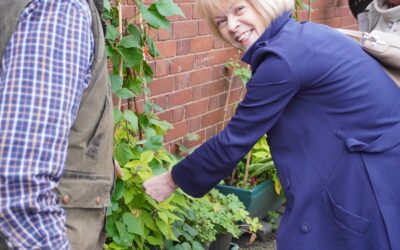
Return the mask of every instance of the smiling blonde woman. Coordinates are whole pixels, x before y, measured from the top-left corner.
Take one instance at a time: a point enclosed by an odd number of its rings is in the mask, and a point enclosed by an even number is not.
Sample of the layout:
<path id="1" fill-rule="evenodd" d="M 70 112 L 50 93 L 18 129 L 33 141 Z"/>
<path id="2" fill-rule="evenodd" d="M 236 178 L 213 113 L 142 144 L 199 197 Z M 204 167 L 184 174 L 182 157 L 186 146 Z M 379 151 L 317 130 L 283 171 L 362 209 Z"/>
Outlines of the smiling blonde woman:
<path id="1" fill-rule="evenodd" d="M 364 52 L 356 42 L 328 27 L 308 22 L 299 23 L 291 18 L 292 2 L 287 0 L 270 0 L 224 1 L 198 0 L 199 12 L 204 15 L 216 35 L 244 51 L 243 61 L 251 65 L 253 76 L 246 86 L 247 91 L 235 114 L 224 130 L 206 142 L 190 155 L 175 166 L 171 171 L 146 181 L 144 185 L 146 192 L 159 201 L 166 199 L 178 188 L 195 197 L 201 197 L 231 172 L 238 162 L 264 134 L 268 133 L 269 143 L 273 157 L 287 200 L 287 206 L 277 234 L 277 244 L 279 250 L 345 250 L 400 249 L 400 181 L 400 90 L 381 68 L 378 63 Z"/>

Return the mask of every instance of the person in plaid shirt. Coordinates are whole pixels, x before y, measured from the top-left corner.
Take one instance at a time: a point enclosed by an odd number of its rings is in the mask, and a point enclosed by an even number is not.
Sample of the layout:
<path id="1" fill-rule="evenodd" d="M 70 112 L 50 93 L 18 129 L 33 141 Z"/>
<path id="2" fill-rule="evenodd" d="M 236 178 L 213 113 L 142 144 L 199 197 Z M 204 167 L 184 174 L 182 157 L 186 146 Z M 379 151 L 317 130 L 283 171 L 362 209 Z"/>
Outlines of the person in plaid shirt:
<path id="1" fill-rule="evenodd" d="M 109 197 L 113 181 L 112 146 L 109 139 L 103 140 L 107 159 L 100 159 L 92 152 L 102 151 L 98 148 L 80 148 L 78 140 L 85 139 L 85 144 L 91 145 L 92 135 L 97 136 L 99 119 L 103 116 L 108 129 L 98 133 L 103 136 L 112 130 L 112 117 L 105 107 L 110 103 L 104 48 L 100 47 L 104 41 L 95 41 L 104 38 L 103 34 L 95 38 L 92 30 L 99 22 L 92 13 L 95 8 L 92 1 L 80 0 L 6 0 L 0 4 L 0 29 L 3 33 L 0 37 L 0 49 L 3 53 L 0 70 L 0 233 L 10 249 L 100 249 L 104 240 L 103 229 L 105 207 L 109 205 Z M 79 215 L 92 233 L 77 232 L 81 227 L 66 221 L 66 215 L 61 205 L 66 208 L 68 219 L 73 220 L 78 208 L 92 208 L 91 212 L 100 211 L 93 223 L 98 224 L 98 231 L 89 221 L 89 215 L 80 210 Z M 89 108 L 97 117 L 80 122 L 87 125 L 77 125 L 76 120 L 80 120 L 81 103 L 95 103 Z M 104 194 L 99 191 L 97 179 L 107 182 Z M 76 234 L 96 242 L 91 245 L 80 239 L 72 239 Z M 84 126 L 93 128 L 86 133 L 82 132 Z M 107 162 L 100 169 L 97 160 Z M 89 197 L 86 204 L 81 204 L 82 197 Z M 68 158 L 77 158 L 79 164 L 74 163 Z M 7 31 L 13 28 L 10 37 L 6 37 Z M 90 160 L 80 160 L 81 154 Z M 92 102 L 90 98 L 97 98 L 98 103 Z M 104 93 L 98 94 L 103 85 Z M 71 188 L 78 186 L 79 192 Z M 61 186 L 56 187 L 61 178 Z M 69 169 L 70 165 L 78 169 Z"/>

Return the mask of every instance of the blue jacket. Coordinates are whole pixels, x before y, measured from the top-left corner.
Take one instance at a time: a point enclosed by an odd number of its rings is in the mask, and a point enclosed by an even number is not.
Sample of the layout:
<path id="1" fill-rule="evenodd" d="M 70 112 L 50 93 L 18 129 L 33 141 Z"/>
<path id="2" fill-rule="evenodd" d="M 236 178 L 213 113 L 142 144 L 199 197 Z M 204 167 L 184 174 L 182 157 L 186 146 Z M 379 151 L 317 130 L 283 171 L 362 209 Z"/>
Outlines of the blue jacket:
<path id="1" fill-rule="evenodd" d="M 206 142 L 193 153 L 173 168 L 172 175 L 177 185 L 187 193 L 195 197 L 202 196 L 233 170 L 236 164 L 263 134 L 268 133 L 271 150 L 287 200 L 287 207 L 277 234 L 278 249 L 291 250 L 297 249 L 312 250 L 339 250 L 400 249 L 400 90 L 384 72 L 376 61 L 363 52 L 356 42 L 325 26 L 311 23 L 298 23 L 290 18 L 289 12 L 274 21 L 261 37 L 244 55 L 243 60 L 252 66 L 253 77 L 247 84 L 247 93 L 227 127 L 220 133 Z"/>

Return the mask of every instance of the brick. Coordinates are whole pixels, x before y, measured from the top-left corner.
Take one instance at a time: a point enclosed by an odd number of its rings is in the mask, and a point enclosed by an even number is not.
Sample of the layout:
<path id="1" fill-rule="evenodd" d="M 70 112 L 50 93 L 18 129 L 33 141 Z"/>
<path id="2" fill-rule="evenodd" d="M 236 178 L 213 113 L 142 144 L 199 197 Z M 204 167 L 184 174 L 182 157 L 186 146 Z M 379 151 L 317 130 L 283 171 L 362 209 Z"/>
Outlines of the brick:
<path id="1" fill-rule="evenodd" d="M 168 111 L 166 111 L 162 113 L 159 113 L 158 116 L 160 119 L 161 120 L 168 121 L 166 122 L 171 122 L 172 120 L 172 111 L 170 110 Z"/>
<path id="2" fill-rule="evenodd" d="M 125 19 L 130 19 L 134 17 L 135 13 L 135 7 L 131 5 L 122 5 L 122 18 Z"/>
<path id="3" fill-rule="evenodd" d="M 178 90 L 185 89 L 188 85 L 190 73 L 186 73 L 178 75 L 177 74 L 175 81 L 175 90 Z"/>
<path id="4" fill-rule="evenodd" d="M 183 122 L 175 123 L 173 124 L 174 128 L 168 131 L 165 137 L 165 141 L 171 141 L 178 138 L 182 137 L 188 133 L 188 122 L 186 121 L 181 121 Z"/>
<path id="5" fill-rule="evenodd" d="M 165 110 L 166 110 L 167 106 L 167 104 L 168 100 L 167 95 L 162 95 L 164 96 L 160 96 L 152 99 L 153 103 L 157 104 L 159 106 Z"/>
<path id="6" fill-rule="evenodd" d="M 198 34 L 200 35 L 204 35 L 211 34 L 211 31 L 208 25 L 207 21 L 203 20 L 199 20 L 199 24 L 198 22 L 199 27 Z"/>
<path id="7" fill-rule="evenodd" d="M 241 62 L 240 57 L 241 59 L 242 53 L 242 52 L 236 48 L 229 46 L 231 47 L 227 48 L 227 57 L 230 58 L 235 59 L 239 62 Z"/>
<path id="8" fill-rule="evenodd" d="M 184 90 L 172 93 L 169 95 L 168 104 L 168 108 L 176 107 L 176 106 L 185 104 L 191 101 L 192 99 L 192 94 L 191 89 L 186 89 Z"/>
<path id="9" fill-rule="evenodd" d="M 186 55 L 190 53 L 191 47 L 190 49 L 191 43 L 190 39 L 185 39 L 187 40 L 178 40 L 177 43 L 177 50 L 176 54 L 179 56 L 180 55 Z"/>
<path id="10" fill-rule="evenodd" d="M 133 102 L 132 103 L 132 107 L 130 108 L 136 112 L 143 113 L 144 101 L 145 100 L 141 99 L 136 101 L 137 104 L 135 106 Z"/>
<path id="11" fill-rule="evenodd" d="M 219 122 L 221 121 L 222 117 L 222 109 L 218 109 L 208 113 L 202 116 L 201 125 L 202 128 L 205 128 L 214 125 Z"/>
<path id="12" fill-rule="evenodd" d="M 174 39 L 187 38 L 196 36 L 198 33 L 198 22 L 196 21 L 185 21 L 181 22 L 178 22 L 172 23 L 172 36 Z"/>
<path id="13" fill-rule="evenodd" d="M 229 96 L 229 99 L 228 104 L 231 105 L 240 101 L 241 101 L 240 99 L 242 95 L 242 89 L 235 89 L 233 90 L 232 90 Z"/>
<path id="14" fill-rule="evenodd" d="M 212 137 L 217 134 L 217 126 L 213 126 L 208 128 L 205 130 L 205 139 L 207 140 L 211 138 Z"/>
<path id="15" fill-rule="evenodd" d="M 155 76 L 158 77 L 166 76 L 169 72 L 169 62 L 166 60 L 157 60 L 155 63 Z"/>
<path id="16" fill-rule="evenodd" d="M 153 96 L 161 94 L 166 93 L 172 92 L 174 88 L 174 84 L 175 78 L 173 77 L 166 77 L 164 78 L 156 79 L 149 83 L 149 87 Z"/>
<path id="17" fill-rule="evenodd" d="M 192 86 L 208 82 L 209 81 L 210 81 L 211 72 L 210 68 L 207 68 L 203 69 L 191 72 L 189 76 L 188 82 L 188 86 Z"/>
<path id="18" fill-rule="evenodd" d="M 202 114 L 208 111 L 208 104 L 209 100 L 208 99 L 204 99 L 202 100 L 185 105 L 185 117 L 186 119 L 201 115 Z"/>
<path id="19" fill-rule="evenodd" d="M 212 49 L 213 42 L 213 38 L 210 36 L 201 36 L 203 37 L 198 37 L 191 39 L 191 53 L 195 53 L 199 52 L 208 51 Z"/>
<path id="20" fill-rule="evenodd" d="M 218 38 L 214 37 L 213 40 L 213 49 L 219 49 L 224 47 L 224 41 Z"/>
<path id="21" fill-rule="evenodd" d="M 229 78 L 228 72 L 227 68 L 222 65 L 216 65 L 218 66 L 214 66 L 211 71 L 211 79 L 212 81 L 217 80 L 224 79 L 223 75 Z"/>
<path id="22" fill-rule="evenodd" d="M 175 58 L 173 59 L 171 64 L 170 67 L 170 74 L 180 73 L 186 71 L 193 69 L 194 61 L 194 56 L 192 55 L 188 55 L 186 56 Z"/>
<path id="23" fill-rule="evenodd" d="M 192 118 L 188 120 L 189 124 L 189 131 L 192 132 L 196 132 L 194 131 L 198 132 L 201 128 L 201 117 L 194 117 L 196 118 Z"/>
<path id="24" fill-rule="evenodd" d="M 174 40 L 170 40 L 172 41 L 167 41 L 157 42 L 156 45 L 159 50 L 161 58 L 162 57 L 167 58 L 175 56 L 177 53 L 177 42 Z"/>
<path id="25" fill-rule="evenodd" d="M 214 96 L 209 98 L 208 106 L 208 110 L 211 111 L 217 109 L 219 106 L 219 96 Z"/>
<path id="26" fill-rule="evenodd" d="M 194 67 L 195 69 L 207 67 L 208 62 L 209 58 L 208 59 L 208 54 L 199 54 L 195 56 Z"/>
<path id="27" fill-rule="evenodd" d="M 184 4 L 186 5 L 180 4 L 180 7 L 183 12 L 185 15 L 185 17 L 179 17 L 179 20 L 191 20 L 193 17 L 193 5 L 191 4 Z"/>
<path id="28" fill-rule="evenodd" d="M 226 90 L 227 88 L 226 89 L 227 84 L 228 84 L 226 80 L 218 80 L 220 81 L 215 81 L 205 85 L 205 95 L 207 96 L 211 96 L 215 95 L 220 94 Z"/>
<path id="29" fill-rule="evenodd" d="M 200 85 L 202 86 L 197 86 L 192 88 L 192 99 L 193 101 L 198 100 L 204 97 L 202 96 L 205 96 L 205 91 L 204 86 Z"/>
<path id="30" fill-rule="evenodd" d="M 163 41 L 171 39 L 171 32 L 168 32 L 168 31 L 164 29 L 160 29 L 159 31 L 158 29 L 158 41 Z"/>
<path id="31" fill-rule="evenodd" d="M 226 62 L 228 58 L 227 52 L 228 51 L 224 49 L 222 50 L 214 51 L 208 55 L 208 66 L 213 66 L 218 64 L 222 64 Z"/>
<path id="32" fill-rule="evenodd" d="M 180 108 L 173 109 L 172 112 L 172 122 L 174 123 L 182 121 L 185 116 L 185 108 L 183 107 L 178 107 Z"/>

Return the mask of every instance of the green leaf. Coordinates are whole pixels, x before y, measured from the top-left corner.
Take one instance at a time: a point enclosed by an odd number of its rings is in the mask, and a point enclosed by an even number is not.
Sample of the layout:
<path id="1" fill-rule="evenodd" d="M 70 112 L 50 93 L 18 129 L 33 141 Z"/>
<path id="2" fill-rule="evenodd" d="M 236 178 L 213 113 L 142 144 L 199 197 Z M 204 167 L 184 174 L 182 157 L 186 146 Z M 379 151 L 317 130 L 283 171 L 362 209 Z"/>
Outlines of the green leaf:
<path id="1" fill-rule="evenodd" d="M 115 53 L 110 59 L 113 66 L 113 70 L 116 74 L 118 72 L 120 63 L 121 56 L 120 53 Z"/>
<path id="2" fill-rule="evenodd" d="M 186 242 L 182 243 L 181 247 L 182 246 L 184 250 L 192 250 L 192 249 L 189 243 L 187 242 Z"/>
<path id="3" fill-rule="evenodd" d="M 166 131 L 173 128 L 173 125 L 167 122 L 168 121 L 163 121 L 155 119 L 150 119 L 150 123 L 160 128 L 165 131 Z"/>
<path id="4" fill-rule="evenodd" d="M 150 83 L 152 81 L 153 77 L 153 71 L 149 64 L 145 61 L 143 61 L 143 69 L 145 73 L 145 78 L 146 82 Z"/>
<path id="5" fill-rule="evenodd" d="M 108 217 L 106 221 L 106 226 L 107 236 L 112 237 L 117 233 L 117 229 L 114 221 L 112 217 Z"/>
<path id="6" fill-rule="evenodd" d="M 130 213 L 124 213 L 122 218 L 123 222 L 127 227 L 127 231 L 130 233 L 136 234 L 144 237 L 143 225 L 142 224 L 139 217 L 136 217 Z"/>
<path id="7" fill-rule="evenodd" d="M 119 48 L 118 46 L 118 50 L 122 56 L 125 63 L 126 67 L 133 67 L 137 65 L 143 61 L 143 54 L 142 49 L 133 47 L 134 48 L 125 48 L 120 46 Z"/>
<path id="8" fill-rule="evenodd" d="M 146 211 L 142 211 L 142 212 L 141 216 L 143 221 L 145 225 L 146 226 L 150 229 L 154 231 L 157 231 L 158 230 L 153 220 L 151 215 Z"/>
<path id="9" fill-rule="evenodd" d="M 149 236 L 145 239 L 150 243 L 150 244 L 154 246 L 161 245 L 163 244 L 163 239 L 161 235 L 157 236 L 159 237 Z"/>
<path id="10" fill-rule="evenodd" d="M 167 223 L 166 223 L 162 220 L 157 218 L 156 220 L 156 224 L 158 228 L 159 228 L 161 232 L 164 236 L 168 236 L 169 234 L 169 229 Z"/>
<path id="11" fill-rule="evenodd" d="M 204 249 L 203 245 L 199 242 L 197 241 L 195 241 L 191 244 L 193 245 L 192 248 L 194 250 L 204 250 Z"/>
<path id="12" fill-rule="evenodd" d="M 126 88 L 120 88 L 113 92 L 120 98 L 123 99 L 128 99 L 136 96 L 132 91 Z"/>
<path id="13" fill-rule="evenodd" d="M 125 246 L 131 246 L 134 238 L 134 235 L 130 233 L 126 230 L 126 226 L 122 223 L 120 222 L 116 222 L 116 226 L 120 237 L 121 243 Z"/>
<path id="14" fill-rule="evenodd" d="M 123 37 L 120 42 L 120 45 L 125 48 L 131 48 L 135 47 L 137 48 L 141 48 L 140 44 L 138 43 L 140 42 L 136 37 L 132 35 L 128 35 L 128 36 Z"/>
<path id="15" fill-rule="evenodd" d="M 113 197 L 112 196 L 113 201 L 117 201 L 122 198 L 123 194 L 125 189 L 123 181 L 119 179 L 117 179 L 115 183 L 115 187 Z"/>
<path id="16" fill-rule="evenodd" d="M 126 190 L 128 191 L 124 192 L 123 196 L 125 204 L 128 204 L 132 201 L 134 197 L 133 191 L 129 190 Z"/>
<path id="17" fill-rule="evenodd" d="M 138 77 L 138 78 L 134 79 L 136 80 L 128 79 L 124 80 L 124 86 L 125 86 L 132 91 L 138 96 L 139 95 L 142 93 L 142 88 L 143 78 Z"/>
<path id="18" fill-rule="evenodd" d="M 110 79 L 113 92 L 114 92 L 119 89 L 122 88 L 123 81 L 122 78 L 118 75 L 112 74 L 114 75 L 110 75 Z"/>
<path id="19" fill-rule="evenodd" d="M 139 123 L 143 128 L 147 128 L 149 125 L 149 121 L 146 115 L 142 114 L 140 114 L 139 117 Z M 145 129 L 146 138 L 148 136 L 147 129 Z M 151 129 L 154 133 L 155 134 L 154 130 L 152 129 Z"/>
<path id="20" fill-rule="evenodd" d="M 138 129 L 138 118 L 134 112 L 130 110 L 126 110 L 124 113 L 124 117 L 131 125 L 133 129 L 133 130 L 137 131 Z"/>
<path id="21" fill-rule="evenodd" d="M 114 108 L 113 110 L 114 124 L 115 124 L 119 123 L 122 119 L 123 117 L 122 113 L 118 108 Z"/>
<path id="22" fill-rule="evenodd" d="M 146 43 L 148 47 L 150 55 L 154 58 L 158 56 L 159 56 L 159 52 L 153 41 L 153 39 L 149 36 L 147 36 L 146 39 Z"/>
<path id="23" fill-rule="evenodd" d="M 161 1 L 156 4 L 158 10 L 161 15 L 165 16 L 169 16 L 178 15 L 184 17 L 186 17 L 185 16 L 180 7 L 173 2 L 173 0 L 159 0 Z"/>
<path id="24" fill-rule="evenodd" d="M 158 212 L 158 215 L 160 219 L 166 223 L 168 223 L 168 217 L 167 213 L 163 212 Z"/>
<path id="25" fill-rule="evenodd" d="M 152 161 L 154 157 L 154 152 L 150 151 L 146 151 L 141 154 L 140 159 L 141 164 L 146 165 Z"/>
<path id="26" fill-rule="evenodd" d="M 129 24 L 127 28 L 129 34 L 134 36 L 136 40 L 140 41 L 141 39 L 141 34 L 137 27 L 135 25 L 131 24 Z"/>
<path id="27" fill-rule="evenodd" d="M 114 152 L 114 156 L 121 166 L 123 166 L 129 162 L 130 160 L 134 158 L 134 156 L 128 145 L 129 144 L 127 144 L 123 142 L 119 142 L 115 147 Z"/>
<path id="28" fill-rule="evenodd" d="M 103 0 L 103 6 L 105 10 L 110 11 L 111 9 L 110 3 L 109 0 Z"/>
<path id="29" fill-rule="evenodd" d="M 189 225 L 188 224 L 184 224 L 183 229 L 184 227 L 184 229 L 189 235 L 193 237 L 197 235 L 198 233 L 198 231 Z"/>
<path id="30" fill-rule="evenodd" d="M 168 19 L 159 13 L 157 9 L 154 4 L 149 7 L 141 3 L 140 2 L 139 7 L 140 11 L 143 17 L 151 27 L 158 29 L 161 28 L 165 28 L 168 32 L 170 29 L 170 23 Z"/>
<path id="31" fill-rule="evenodd" d="M 130 170 L 125 168 L 121 168 L 122 176 L 120 178 L 124 181 L 129 180 L 132 176 L 132 174 Z"/>
<path id="32" fill-rule="evenodd" d="M 152 128 L 148 127 L 146 128 L 145 126 L 145 132 L 144 130 L 145 134 L 145 137 L 148 138 L 153 137 L 151 136 L 156 136 L 156 131 Z"/>
<path id="33" fill-rule="evenodd" d="M 148 150 L 153 150 L 155 151 L 159 149 L 163 146 L 163 137 L 161 136 L 153 136 L 149 138 L 148 137 L 146 144 L 145 142 L 144 148 Z"/>
<path id="34" fill-rule="evenodd" d="M 106 215 L 108 216 L 112 214 L 113 212 L 118 210 L 119 209 L 118 202 L 114 201 L 114 196 L 111 202 L 111 206 L 107 208 Z"/>
<path id="35" fill-rule="evenodd" d="M 110 42 L 114 42 L 119 36 L 119 32 L 118 32 L 117 28 L 111 25 L 108 25 L 106 29 L 106 39 L 110 41 Z"/>

